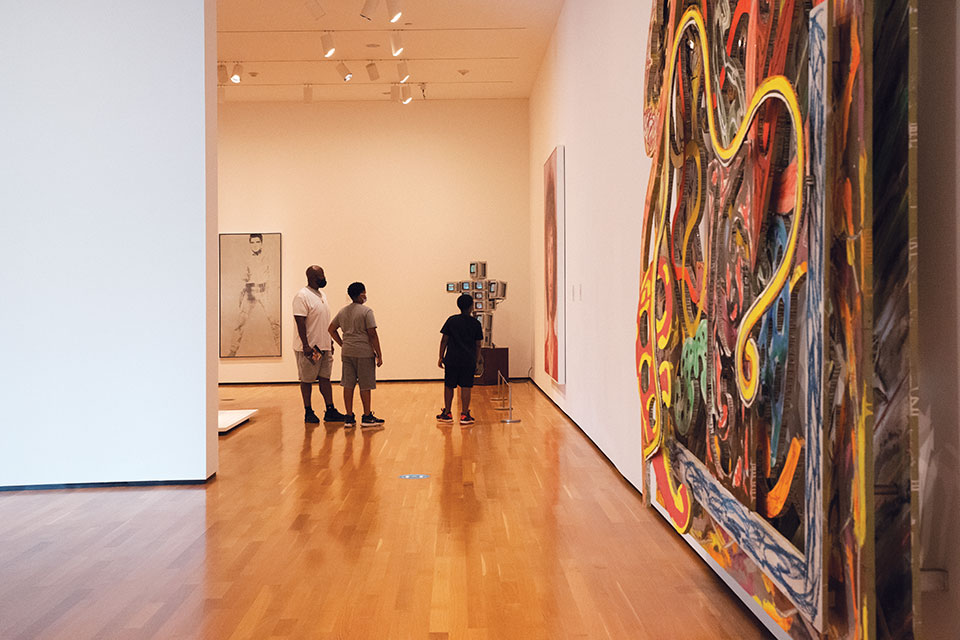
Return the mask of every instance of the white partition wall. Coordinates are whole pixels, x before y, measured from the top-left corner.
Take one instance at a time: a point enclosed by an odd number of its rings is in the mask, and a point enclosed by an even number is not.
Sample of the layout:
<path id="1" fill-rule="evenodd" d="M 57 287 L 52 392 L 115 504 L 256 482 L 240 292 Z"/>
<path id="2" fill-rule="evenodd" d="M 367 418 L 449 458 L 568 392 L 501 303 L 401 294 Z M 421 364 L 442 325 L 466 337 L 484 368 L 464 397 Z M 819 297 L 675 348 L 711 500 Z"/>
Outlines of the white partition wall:
<path id="1" fill-rule="evenodd" d="M 113 482 L 203 480 L 216 471 L 216 370 L 207 303 L 215 304 L 216 273 L 207 267 L 216 232 L 216 102 L 215 75 L 215 3 L 180 0 L 120 2 L 35 0 L 4 4 L 0 32 L 0 216 L 3 239 L 0 273 L 4 286 L 0 317 L 0 486 Z"/>

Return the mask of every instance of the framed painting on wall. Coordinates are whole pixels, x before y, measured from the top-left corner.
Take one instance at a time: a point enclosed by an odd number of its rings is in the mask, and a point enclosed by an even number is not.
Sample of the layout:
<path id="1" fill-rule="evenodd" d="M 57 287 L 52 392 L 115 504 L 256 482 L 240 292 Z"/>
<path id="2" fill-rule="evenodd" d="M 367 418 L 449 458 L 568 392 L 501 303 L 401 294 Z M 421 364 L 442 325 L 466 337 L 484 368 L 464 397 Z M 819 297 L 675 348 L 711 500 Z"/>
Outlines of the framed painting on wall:
<path id="1" fill-rule="evenodd" d="M 219 274 L 220 292 L 220 358 L 257 357 L 281 357 L 281 233 L 228 233 L 219 235 L 220 270 Z"/>
<path id="2" fill-rule="evenodd" d="M 559 384 L 565 384 L 565 249 L 564 147 L 558 144 L 544 165 L 544 210 L 545 228 L 544 239 L 545 261 L 545 324 L 544 363 L 545 371 Z"/>

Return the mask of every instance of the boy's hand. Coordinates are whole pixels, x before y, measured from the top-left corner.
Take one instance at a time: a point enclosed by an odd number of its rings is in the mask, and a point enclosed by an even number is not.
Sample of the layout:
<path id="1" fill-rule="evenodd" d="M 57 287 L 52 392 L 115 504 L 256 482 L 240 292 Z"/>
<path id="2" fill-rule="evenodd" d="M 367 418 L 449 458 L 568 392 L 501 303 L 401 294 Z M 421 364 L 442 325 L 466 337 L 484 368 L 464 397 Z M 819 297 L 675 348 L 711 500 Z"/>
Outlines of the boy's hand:
<path id="1" fill-rule="evenodd" d="M 442 369 L 444 368 L 444 365 L 443 360 L 441 357 L 438 361 L 438 367 Z"/>

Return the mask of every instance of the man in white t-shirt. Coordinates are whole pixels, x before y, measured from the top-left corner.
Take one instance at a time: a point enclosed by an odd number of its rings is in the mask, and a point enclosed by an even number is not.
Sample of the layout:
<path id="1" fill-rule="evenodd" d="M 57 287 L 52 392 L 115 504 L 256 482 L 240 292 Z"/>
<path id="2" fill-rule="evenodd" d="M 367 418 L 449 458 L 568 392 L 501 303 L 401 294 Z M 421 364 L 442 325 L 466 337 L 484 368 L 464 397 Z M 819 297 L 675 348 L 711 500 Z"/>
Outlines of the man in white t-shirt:
<path id="1" fill-rule="evenodd" d="M 305 422 L 315 424 L 321 422 L 311 407 L 312 383 L 316 380 L 326 405 L 324 422 L 343 422 L 345 416 L 336 410 L 333 403 L 330 379 L 333 361 L 333 342 L 328 330 L 330 322 L 330 310 L 324 293 L 320 291 L 326 284 L 325 274 L 321 266 L 313 265 L 306 269 L 307 285 L 296 294 L 293 300 L 293 313 L 297 329 L 293 344 L 297 361 L 300 384 L 305 413 Z"/>

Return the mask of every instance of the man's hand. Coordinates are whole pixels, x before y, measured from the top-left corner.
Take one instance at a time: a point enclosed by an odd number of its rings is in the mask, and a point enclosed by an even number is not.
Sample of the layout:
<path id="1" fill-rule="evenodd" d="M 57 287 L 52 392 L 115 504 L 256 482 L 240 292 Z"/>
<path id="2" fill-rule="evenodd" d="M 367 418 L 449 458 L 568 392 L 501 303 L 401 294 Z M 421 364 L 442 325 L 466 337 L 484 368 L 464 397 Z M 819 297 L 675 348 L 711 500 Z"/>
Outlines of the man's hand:
<path id="1" fill-rule="evenodd" d="M 444 368 L 444 365 L 442 357 L 438 359 L 438 367 L 442 369 Z"/>
<path id="2" fill-rule="evenodd" d="M 377 367 L 381 367 L 383 363 L 382 355 L 377 354 L 376 359 L 376 365 Z"/>

